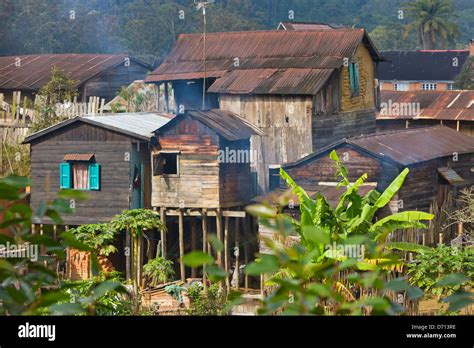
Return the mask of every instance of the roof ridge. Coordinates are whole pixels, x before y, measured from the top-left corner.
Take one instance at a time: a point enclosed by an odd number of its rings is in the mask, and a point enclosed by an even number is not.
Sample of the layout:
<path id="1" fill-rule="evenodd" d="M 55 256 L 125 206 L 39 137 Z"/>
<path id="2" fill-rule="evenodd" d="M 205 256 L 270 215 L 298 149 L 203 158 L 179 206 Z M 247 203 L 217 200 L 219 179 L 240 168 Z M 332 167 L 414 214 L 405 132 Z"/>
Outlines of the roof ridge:
<path id="1" fill-rule="evenodd" d="M 281 35 L 288 35 L 288 33 L 296 33 L 305 34 L 315 32 L 323 32 L 346 31 L 358 31 L 365 32 L 365 28 L 335 28 L 331 30 L 323 29 L 319 29 L 297 30 L 260 30 L 240 31 L 236 31 L 210 32 L 206 33 L 206 36 L 213 36 L 225 34 L 239 34 L 260 33 L 281 33 Z M 204 33 L 181 33 L 178 37 L 187 36 L 202 36 Z"/>
<path id="2" fill-rule="evenodd" d="M 357 136 L 356 136 L 345 138 L 346 142 L 350 141 L 351 140 L 363 139 L 381 136 L 392 135 L 394 134 L 405 133 L 403 134 L 415 132 L 421 130 L 431 129 L 438 128 L 450 128 L 442 125 L 429 125 L 427 126 L 422 126 L 415 128 L 402 129 L 389 131 L 380 132 L 364 134 Z"/>

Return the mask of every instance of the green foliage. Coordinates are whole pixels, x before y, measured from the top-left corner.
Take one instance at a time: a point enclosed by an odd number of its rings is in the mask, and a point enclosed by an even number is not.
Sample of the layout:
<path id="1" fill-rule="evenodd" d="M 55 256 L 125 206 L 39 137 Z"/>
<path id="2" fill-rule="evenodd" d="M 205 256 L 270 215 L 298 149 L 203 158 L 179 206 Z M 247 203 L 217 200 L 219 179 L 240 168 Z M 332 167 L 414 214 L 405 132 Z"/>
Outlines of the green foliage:
<path id="1" fill-rule="evenodd" d="M 454 85 L 455 89 L 470 90 L 474 90 L 474 57 L 469 57 L 468 61 L 465 64 L 461 73 L 456 77 Z"/>
<path id="2" fill-rule="evenodd" d="M 131 85 L 127 87 L 123 85 L 120 90 L 117 94 L 120 100 L 111 103 L 111 110 L 113 113 L 126 112 L 143 112 L 148 111 L 148 105 L 158 97 L 157 93 L 153 93 L 153 90 L 149 87 L 145 86 L 143 90 L 137 89 Z"/>
<path id="3" fill-rule="evenodd" d="M 39 115 L 31 126 L 30 131 L 32 133 L 36 132 L 53 125 L 63 120 L 61 116 L 56 113 L 56 104 L 68 101 L 72 101 L 74 97 L 78 95 L 78 92 L 76 87 L 77 81 L 71 79 L 67 73 L 53 66 L 51 72 L 51 77 L 48 83 L 41 88 L 37 96 L 39 101 L 36 106 Z"/>
<path id="4" fill-rule="evenodd" d="M 148 281 L 151 286 L 155 286 L 161 283 L 166 283 L 174 277 L 175 273 L 173 267 L 173 262 L 162 257 L 157 257 L 151 260 L 143 267 L 145 276 L 148 277 Z"/>
<path id="5" fill-rule="evenodd" d="M 13 175 L 28 177 L 30 173 L 30 156 L 29 147 L 24 145 L 17 145 L 7 144 L 4 142 L 1 146 L 0 153 L 1 151 L 0 159 L 1 161 L 0 166 L 0 176 Z"/>
<path id="6" fill-rule="evenodd" d="M 132 210 L 126 210 L 112 218 L 110 224 L 113 229 L 119 232 L 123 231 L 127 231 L 131 232 L 133 236 L 141 236 L 143 230 L 150 230 L 156 228 L 161 229 L 165 228 L 160 218 L 159 214 L 151 210 L 145 209 L 136 209 Z"/>
<path id="7" fill-rule="evenodd" d="M 350 182 L 347 170 L 341 163 L 335 150 L 329 156 L 335 161 L 337 175 L 340 179 L 339 187 L 344 189 L 335 208 L 331 207 L 325 197 L 319 194 L 313 199 L 281 169 L 281 175 L 288 185 L 299 198 L 301 218 L 299 222 L 277 209 L 260 205 L 249 207 L 248 212 L 260 218 L 260 222 L 269 230 L 273 231 L 276 238 L 263 240 L 272 253 L 261 256 L 256 262 L 249 265 L 245 271 L 250 275 L 264 275 L 267 280 L 265 285 L 272 286 L 273 291 L 264 301 L 261 314 L 282 313 L 292 315 L 321 315 L 330 313 L 338 315 L 357 314 L 395 314 L 405 310 L 383 295 L 390 291 L 405 292 L 410 299 L 421 297 L 421 291 L 398 278 L 396 283 L 384 283 L 382 279 L 392 269 L 403 264 L 397 255 L 390 253 L 385 241 L 388 234 L 393 231 L 410 227 L 424 227 L 421 221 L 433 219 L 433 215 L 420 212 L 405 212 L 389 216 L 374 223 L 374 217 L 378 210 L 385 207 L 399 190 L 408 174 L 408 168 L 404 171 L 381 193 L 374 190 L 361 197 L 358 192 L 368 176 L 364 174 L 354 183 Z M 358 298 L 355 289 L 364 289 L 373 293 L 374 296 Z M 339 274 L 343 271 L 348 274 L 347 279 L 341 279 Z M 282 206 L 286 206 L 288 202 L 282 202 Z"/>
<path id="8" fill-rule="evenodd" d="M 77 240 L 83 243 L 89 247 L 98 251 L 99 255 L 103 255 L 106 256 L 117 251 L 116 247 L 112 245 L 116 236 L 119 233 L 108 224 L 89 224 L 87 225 L 82 225 L 76 228 L 69 231 L 71 233 L 75 236 Z"/>
<path id="9" fill-rule="evenodd" d="M 51 269 L 56 260 L 65 260 L 65 248 L 72 247 L 80 250 L 91 251 L 94 257 L 95 252 L 68 233 L 62 234 L 60 240 L 56 241 L 48 234 L 40 235 L 31 233 L 30 227 L 32 222 L 47 217 L 57 224 L 62 224 L 61 214 L 72 213 L 68 201 L 73 198 L 83 198 L 72 192 L 65 190 L 54 200 L 40 203 L 38 208 L 34 211 L 26 204 L 20 202 L 25 198 L 25 188 L 29 183 L 28 179 L 23 177 L 11 176 L 0 180 L 0 197 L 9 203 L 8 208 L 0 208 L 3 218 L 0 224 L 0 228 L 8 230 L 12 236 L 0 235 L 0 243 L 3 247 L 8 244 L 30 249 L 29 254 L 15 255 L 19 257 L 8 257 L 0 259 L 0 315 L 25 315 L 54 313 L 59 314 L 73 314 L 83 312 L 82 307 L 72 303 L 63 303 L 69 299 L 65 293 L 66 286 L 58 280 L 57 274 Z M 94 308 L 98 298 L 108 291 L 120 289 L 120 284 L 115 282 L 98 282 L 90 294 L 83 302 L 90 308 Z M 45 255 L 38 255 L 42 247 L 46 251 Z"/>
<path id="10" fill-rule="evenodd" d="M 474 252 L 471 248 L 461 249 L 443 245 L 439 245 L 435 248 L 431 248 L 417 255 L 414 263 L 408 265 L 409 282 L 423 289 L 425 292 L 440 296 L 448 296 L 461 289 L 473 285 L 474 273 Z"/>
<path id="11" fill-rule="evenodd" d="M 406 26 L 405 35 L 408 35 L 411 31 L 416 31 L 419 41 L 420 46 L 424 49 L 432 50 L 438 48 L 446 49 L 449 42 L 452 46 L 456 39 L 460 34 L 458 25 L 451 21 L 455 18 L 455 9 L 452 0 L 417 0 L 407 3 L 405 8 L 408 17 L 413 21 Z"/>
<path id="12" fill-rule="evenodd" d="M 202 286 L 198 284 L 194 284 L 188 288 L 187 292 L 191 302 L 190 307 L 187 311 L 188 314 L 192 316 L 212 316 L 225 315 L 226 313 L 227 295 L 223 288 L 221 290 L 218 284 L 213 284 L 209 286 L 206 294 L 204 291 Z"/>
<path id="13" fill-rule="evenodd" d="M 192 0 L 181 0 L 150 1 L 146 0 L 84 0 L 74 3 L 75 16 L 73 20 L 64 10 L 64 2 L 47 0 L 3 0 L 0 4 L 0 31 L 3 35 L 0 41 L 0 55 L 9 55 L 48 53 L 97 53 L 128 52 L 151 63 L 160 62 L 174 43 L 179 33 L 203 32 L 202 14 L 196 10 Z M 314 21 L 347 25 L 366 28 L 369 32 L 379 26 L 387 26 L 398 23 L 406 23 L 397 18 L 397 13 L 407 1 L 403 0 L 382 1 L 378 0 L 277 0 L 230 0 L 216 2 L 210 6 L 207 14 L 209 31 L 235 31 L 244 30 L 275 29 L 280 21 L 288 19 L 288 9 L 294 10 L 296 21 Z M 456 0 L 461 36 L 458 41 L 464 44 L 473 37 L 472 20 L 474 13 L 474 3 L 469 0 Z M 401 40 L 395 40 L 392 49 L 408 48 L 416 50 L 417 46 L 399 47 Z M 184 19 L 179 18 L 180 10 L 186 11 Z"/>
<path id="14" fill-rule="evenodd" d="M 102 273 L 98 276 L 90 279 L 77 281 L 65 281 L 62 285 L 62 293 L 67 300 L 59 303 L 50 308 L 51 313 L 60 315 L 69 314 L 71 309 L 77 309 L 70 314 L 83 315 L 96 315 L 103 316 L 132 315 L 133 310 L 133 306 L 124 287 L 121 285 L 123 281 L 118 272 L 106 274 Z"/>

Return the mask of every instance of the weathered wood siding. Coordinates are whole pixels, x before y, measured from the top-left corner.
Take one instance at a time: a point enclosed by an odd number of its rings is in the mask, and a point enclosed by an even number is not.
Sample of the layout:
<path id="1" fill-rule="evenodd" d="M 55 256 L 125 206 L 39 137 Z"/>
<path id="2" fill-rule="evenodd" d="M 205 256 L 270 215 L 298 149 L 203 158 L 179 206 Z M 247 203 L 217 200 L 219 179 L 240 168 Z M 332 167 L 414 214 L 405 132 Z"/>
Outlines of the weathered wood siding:
<path id="1" fill-rule="evenodd" d="M 265 136 L 255 136 L 251 138 L 251 148 L 257 160 L 251 164 L 252 170 L 258 172 L 258 183 L 261 193 L 267 189 L 269 182 L 268 171 L 270 165 L 277 165 L 295 161 L 312 152 L 311 119 L 313 105 L 311 96 L 285 96 L 263 95 L 256 96 L 244 95 L 220 95 L 220 109 L 231 111 L 246 119 L 263 131 Z"/>
<path id="2" fill-rule="evenodd" d="M 31 144 L 31 174 L 32 178 L 31 197 L 31 205 L 35 210 L 39 205 L 40 201 L 53 199 L 59 189 L 59 166 L 63 159 L 65 154 L 80 153 L 94 153 L 96 161 L 101 167 L 100 191 L 88 191 L 90 199 L 83 202 L 77 201 L 75 214 L 68 216 L 64 216 L 64 223 L 70 225 L 76 225 L 109 221 L 111 217 L 125 209 L 129 209 L 130 185 L 130 164 L 126 159 L 126 154 L 131 152 L 131 140 L 123 135 L 87 124 L 77 124 L 64 128 Z"/>
<path id="3" fill-rule="evenodd" d="M 221 155 L 219 159 L 220 170 L 219 174 L 220 180 L 220 203 L 221 207 L 235 207 L 247 205 L 252 197 L 251 188 L 251 183 L 250 162 L 251 158 L 250 151 L 250 144 L 249 140 L 244 140 L 232 142 L 227 141 L 221 138 L 221 154 L 228 154 L 226 155 Z M 231 157 L 234 153 L 235 157 Z"/>
<path id="4" fill-rule="evenodd" d="M 372 157 L 366 154 L 347 146 L 342 146 L 336 150 L 343 165 L 348 168 L 349 178 L 352 182 L 356 180 L 362 175 L 368 173 L 368 182 L 377 182 L 380 189 L 384 189 L 392 178 L 397 176 L 399 172 L 397 167 L 383 163 Z M 318 182 L 337 182 L 341 179 L 336 178 L 336 169 L 335 162 L 329 158 L 329 154 L 311 160 L 297 167 L 286 169 L 287 173 L 299 184 L 305 186 L 313 186 L 318 184 Z"/>
<path id="5" fill-rule="evenodd" d="M 156 154 L 160 151 L 180 151 L 179 160 L 179 175 L 163 176 L 152 176 L 152 207 L 189 208 L 218 208 L 220 201 L 218 156 L 219 152 L 219 136 L 200 123 L 189 118 L 181 120 L 175 127 L 169 129 L 158 136 L 158 145 L 153 148 L 152 154 Z"/>
<path id="6" fill-rule="evenodd" d="M 374 133 L 376 130 L 375 109 L 365 109 L 356 111 L 331 114 L 315 114 L 313 118 L 312 127 L 312 138 L 313 150 L 316 151 L 325 146 L 344 138 Z"/>
<path id="7" fill-rule="evenodd" d="M 457 130 L 463 134 L 470 136 L 474 136 L 474 122 L 470 121 L 459 121 L 459 131 L 457 121 L 442 121 L 433 119 L 407 120 L 399 120 L 395 119 L 393 120 L 377 120 L 376 124 L 377 126 L 377 132 L 382 132 L 399 130 L 409 128 L 416 128 L 420 127 L 433 126 L 442 124 L 443 125 L 451 128 Z"/>
<path id="8" fill-rule="evenodd" d="M 117 94 L 122 86 L 128 86 L 136 80 L 144 80 L 150 70 L 147 68 L 131 60 L 130 62 L 130 66 L 126 66 L 125 63 L 119 65 L 104 72 L 85 83 L 82 87 L 81 94 L 84 102 L 87 101 L 89 96 L 94 96 L 106 99 L 106 103 L 115 98 Z"/>

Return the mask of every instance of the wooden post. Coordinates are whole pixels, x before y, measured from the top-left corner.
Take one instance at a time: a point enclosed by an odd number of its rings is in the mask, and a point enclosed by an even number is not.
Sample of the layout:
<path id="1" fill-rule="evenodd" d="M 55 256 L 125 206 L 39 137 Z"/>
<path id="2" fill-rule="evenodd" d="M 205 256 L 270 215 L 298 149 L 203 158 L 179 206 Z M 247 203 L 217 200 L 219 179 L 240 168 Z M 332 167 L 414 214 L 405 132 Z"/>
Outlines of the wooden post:
<path id="1" fill-rule="evenodd" d="M 221 210 L 219 209 L 217 209 L 216 214 L 216 232 L 218 241 L 222 242 L 222 219 Z M 221 251 L 217 251 L 217 265 L 220 267 L 222 267 L 223 263 L 222 262 L 222 253 Z"/>
<path id="2" fill-rule="evenodd" d="M 426 233 L 422 233 L 422 245 L 425 246 L 426 244 Z"/>
<path id="3" fill-rule="evenodd" d="M 181 281 L 185 282 L 185 266 L 182 260 L 184 256 L 184 234 L 183 217 L 183 213 L 182 209 L 178 209 L 179 215 L 179 242 L 180 262 L 180 269 Z"/>
<path id="4" fill-rule="evenodd" d="M 131 235 L 129 231 L 126 231 L 126 237 L 125 248 L 128 249 L 128 252 L 126 252 L 126 279 L 129 280 L 130 280 L 132 276 L 131 273 L 131 253 L 132 255 Z"/>
<path id="5" fill-rule="evenodd" d="M 458 119 L 457 123 L 457 126 L 456 126 L 458 133 L 460 130 L 460 121 Z"/>
<path id="6" fill-rule="evenodd" d="M 202 235 L 203 233 L 202 248 L 203 252 L 206 253 L 207 251 L 207 211 L 206 209 L 202 209 Z M 204 266 L 203 264 L 203 282 L 204 292 L 207 293 L 206 269 L 206 268 L 205 264 Z"/>
<path id="7" fill-rule="evenodd" d="M 248 259 L 249 254 L 248 256 L 249 249 L 248 251 L 248 245 L 246 242 L 244 245 L 244 257 L 245 267 L 249 266 L 248 265 L 249 257 Z M 244 288 L 247 289 L 249 288 L 249 279 L 247 274 L 245 271 L 244 280 Z"/>
<path id="8" fill-rule="evenodd" d="M 170 111 L 169 94 L 169 86 L 168 82 L 165 82 L 165 98 L 166 108 L 166 112 L 169 113 Z"/>
<path id="9" fill-rule="evenodd" d="M 142 235 L 141 236 L 137 238 L 138 247 L 137 248 L 137 252 L 138 254 L 136 258 L 137 264 L 137 276 L 136 280 L 137 280 L 138 287 L 142 288 L 143 286 L 142 267 L 143 269 L 143 251 L 144 239 L 143 235 L 144 231 L 142 231 Z"/>
<path id="10" fill-rule="evenodd" d="M 229 245 L 228 241 L 229 237 L 229 217 L 225 215 L 224 230 L 224 263 L 226 275 L 226 287 L 228 292 L 230 290 L 230 286 L 229 273 L 228 275 L 229 269 L 229 264 L 228 249 Z"/>
<path id="11" fill-rule="evenodd" d="M 439 244 L 443 244 L 443 234 L 441 233 L 439 233 Z"/>
<path id="12" fill-rule="evenodd" d="M 239 271 L 239 264 L 240 248 L 239 243 L 240 243 L 239 239 L 239 235 L 240 219 L 236 217 L 235 224 L 235 245 L 234 249 L 235 263 L 235 269 L 236 275 L 235 277 L 236 281 L 236 285 L 235 287 L 238 291 L 239 287 L 240 278 Z"/>
<path id="13" fill-rule="evenodd" d="M 459 236 L 463 235 L 464 231 L 463 224 L 463 222 L 459 222 L 457 226 L 457 228 L 458 236 Z"/>
<path id="14" fill-rule="evenodd" d="M 191 243 L 192 251 L 196 251 L 197 249 L 197 227 L 195 218 L 191 218 Z M 191 276 L 192 278 L 196 278 L 197 276 L 197 270 L 196 268 L 192 268 L 192 272 Z"/>
<path id="15" fill-rule="evenodd" d="M 167 233 L 166 228 L 167 224 L 166 213 L 166 208 L 161 208 L 160 211 L 160 217 L 163 225 L 165 229 L 160 231 L 161 237 L 161 248 L 162 248 L 161 252 L 161 256 L 166 259 L 167 253 Z"/>

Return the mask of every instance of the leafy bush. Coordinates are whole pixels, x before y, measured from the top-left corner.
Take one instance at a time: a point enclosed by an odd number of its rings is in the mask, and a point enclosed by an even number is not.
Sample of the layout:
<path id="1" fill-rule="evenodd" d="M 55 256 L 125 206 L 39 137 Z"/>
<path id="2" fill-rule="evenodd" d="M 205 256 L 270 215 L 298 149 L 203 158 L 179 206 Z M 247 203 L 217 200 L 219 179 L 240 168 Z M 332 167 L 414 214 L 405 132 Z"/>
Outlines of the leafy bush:
<path id="1" fill-rule="evenodd" d="M 442 245 L 441 245 L 418 254 L 414 263 L 408 266 L 409 279 L 410 283 L 419 287 L 426 292 L 439 296 L 448 296 L 468 285 L 473 285 L 474 273 L 474 250 L 469 248 L 463 249 Z M 455 282 L 449 281 L 448 277 L 453 278 L 450 280 L 458 280 Z"/>
<path id="2" fill-rule="evenodd" d="M 119 284 L 123 282 L 118 271 L 106 274 L 102 273 L 98 276 L 87 280 L 73 281 L 68 280 L 63 283 L 63 292 L 69 300 L 62 302 L 63 305 L 79 306 L 83 309 L 76 313 L 80 315 L 96 315 L 103 316 L 132 315 L 133 311 L 133 304 L 124 293 L 124 291 L 118 291 L 112 288 L 100 286 L 105 280 L 114 284 Z M 64 306 L 61 306 L 59 310 L 63 310 Z M 58 309 L 52 308 L 53 312 Z M 94 299 L 93 304 L 90 300 Z"/>
<path id="3" fill-rule="evenodd" d="M 190 307 L 187 311 L 188 314 L 192 316 L 217 316 L 226 314 L 227 297 L 224 289 L 220 289 L 219 284 L 216 283 L 209 286 L 206 294 L 203 290 L 203 287 L 198 284 L 194 284 L 188 288 L 188 292 L 187 292 L 191 302 Z"/>
<path id="4" fill-rule="evenodd" d="M 117 251 L 116 247 L 112 245 L 113 242 L 118 233 L 117 231 L 112 228 L 109 224 L 90 224 L 86 225 L 82 225 L 74 229 L 71 229 L 70 232 L 81 242 L 93 249 L 98 250 L 100 255 L 106 256 Z"/>
<path id="5" fill-rule="evenodd" d="M 158 257 L 151 260 L 143 267 L 144 271 L 144 275 L 149 279 L 147 279 L 150 285 L 155 286 L 160 283 L 165 283 L 172 279 L 175 274 L 173 267 L 173 262 L 162 257 Z"/>

